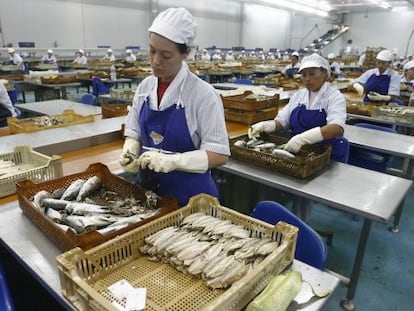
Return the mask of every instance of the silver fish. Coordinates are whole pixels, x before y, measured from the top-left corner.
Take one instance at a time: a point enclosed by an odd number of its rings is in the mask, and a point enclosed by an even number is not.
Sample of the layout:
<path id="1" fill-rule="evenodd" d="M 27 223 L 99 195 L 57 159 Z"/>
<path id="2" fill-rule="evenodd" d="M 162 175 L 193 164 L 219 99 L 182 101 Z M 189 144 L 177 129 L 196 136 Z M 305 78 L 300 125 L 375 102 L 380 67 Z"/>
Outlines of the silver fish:
<path id="1" fill-rule="evenodd" d="M 41 190 L 34 195 L 33 200 L 33 204 L 34 204 L 36 208 L 40 209 L 42 208 L 42 204 L 45 198 L 49 198 L 51 195 L 48 191 L 44 190 Z"/>
<path id="2" fill-rule="evenodd" d="M 93 222 L 91 218 L 73 215 L 69 215 L 65 217 L 64 217 L 63 221 L 72 228 L 79 234 L 85 233 L 96 230 L 96 226 Z"/>
<path id="3" fill-rule="evenodd" d="M 284 158 L 295 158 L 295 155 L 287 151 L 282 149 L 277 149 L 277 148 L 272 151 L 272 155 L 278 156 Z"/>
<path id="4" fill-rule="evenodd" d="M 45 213 L 47 217 L 51 219 L 53 221 L 57 223 L 61 223 L 62 221 L 62 214 L 52 208 L 47 208 Z"/>
<path id="5" fill-rule="evenodd" d="M 72 182 L 62 195 L 61 198 L 61 199 L 66 200 L 74 200 L 77 196 L 81 188 L 85 182 L 85 180 L 81 179 L 79 179 Z"/>
<path id="6" fill-rule="evenodd" d="M 64 200 L 51 198 L 45 198 L 42 203 L 42 207 L 47 208 L 52 208 L 59 211 L 60 210 L 65 210 L 66 207 L 71 201 Z"/>
<path id="7" fill-rule="evenodd" d="M 102 183 L 99 177 L 97 176 L 92 176 L 82 185 L 76 198 L 77 201 L 81 201 L 94 192 L 100 189 L 102 185 Z"/>
<path id="8" fill-rule="evenodd" d="M 69 202 L 71 203 L 67 204 L 65 209 L 68 214 L 81 215 L 92 214 L 90 213 L 97 214 L 104 214 L 109 212 L 108 208 L 109 207 L 92 204 L 80 202 Z"/>

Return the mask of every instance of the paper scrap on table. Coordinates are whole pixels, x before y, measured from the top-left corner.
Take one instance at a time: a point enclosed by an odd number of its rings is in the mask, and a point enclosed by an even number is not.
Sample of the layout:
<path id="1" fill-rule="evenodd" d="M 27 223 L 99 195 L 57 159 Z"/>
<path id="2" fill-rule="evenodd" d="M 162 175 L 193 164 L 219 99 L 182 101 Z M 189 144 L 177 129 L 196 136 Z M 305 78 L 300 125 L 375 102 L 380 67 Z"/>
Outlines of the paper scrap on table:
<path id="1" fill-rule="evenodd" d="M 115 301 L 111 303 L 119 310 L 122 311 L 129 311 L 142 310 L 145 308 L 146 300 L 146 288 L 134 288 L 129 282 L 123 279 L 109 286 L 108 289 L 117 299 L 126 299 L 125 307 Z"/>

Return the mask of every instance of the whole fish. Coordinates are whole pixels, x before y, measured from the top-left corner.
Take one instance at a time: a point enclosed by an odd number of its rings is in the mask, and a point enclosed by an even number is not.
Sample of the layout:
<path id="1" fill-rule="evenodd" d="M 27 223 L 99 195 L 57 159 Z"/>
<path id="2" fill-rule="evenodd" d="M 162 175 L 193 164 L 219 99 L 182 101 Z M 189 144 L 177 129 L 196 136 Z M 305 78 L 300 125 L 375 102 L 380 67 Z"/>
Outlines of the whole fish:
<path id="1" fill-rule="evenodd" d="M 92 176 L 82 185 L 76 198 L 77 201 L 81 201 L 85 199 L 88 196 L 101 188 L 102 184 L 101 179 L 97 176 Z"/>
<path id="2" fill-rule="evenodd" d="M 284 158 L 294 158 L 295 156 L 295 155 L 287 151 L 282 149 L 277 149 L 277 148 L 272 151 L 272 155 L 278 156 Z"/>
<path id="3" fill-rule="evenodd" d="M 33 200 L 33 204 L 34 204 L 36 208 L 41 209 L 44 199 L 49 198 L 50 198 L 51 194 L 47 191 L 45 190 L 41 190 L 34 195 Z"/>
<path id="4" fill-rule="evenodd" d="M 61 198 L 63 200 L 75 200 L 81 188 L 85 182 L 85 180 L 81 179 L 79 179 L 72 182 L 62 195 Z"/>
<path id="5" fill-rule="evenodd" d="M 55 210 L 52 208 L 47 208 L 45 213 L 48 218 L 57 223 L 61 223 L 62 221 L 62 214 L 56 210 Z"/>
<path id="6" fill-rule="evenodd" d="M 52 208 L 59 211 L 61 210 L 65 210 L 66 207 L 71 201 L 64 200 L 51 198 L 45 198 L 42 203 L 42 207 L 47 208 Z"/>
<path id="7" fill-rule="evenodd" d="M 63 222 L 72 228 L 79 234 L 85 233 L 96 230 L 96 226 L 90 218 L 73 215 L 69 215 L 65 217 L 64 216 Z"/>
<path id="8" fill-rule="evenodd" d="M 108 208 L 109 207 L 92 204 L 80 202 L 70 202 L 70 203 L 66 205 L 65 211 L 69 214 L 80 215 L 84 215 L 93 213 L 94 214 L 104 214 L 109 212 Z"/>

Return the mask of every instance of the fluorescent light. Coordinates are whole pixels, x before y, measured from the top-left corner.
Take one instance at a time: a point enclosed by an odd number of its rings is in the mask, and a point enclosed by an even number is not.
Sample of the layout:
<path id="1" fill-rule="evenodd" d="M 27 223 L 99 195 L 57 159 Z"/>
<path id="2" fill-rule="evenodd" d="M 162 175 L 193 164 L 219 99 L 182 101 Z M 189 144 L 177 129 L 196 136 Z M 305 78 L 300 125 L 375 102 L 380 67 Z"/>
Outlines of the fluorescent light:
<path id="1" fill-rule="evenodd" d="M 404 11 L 408 10 L 408 7 L 406 6 L 401 6 L 397 7 L 393 7 L 392 10 L 394 12 Z"/>
<path id="2" fill-rule="evenodd" d="M 300 1 L 295 2 L 284 0 L 273 1 L 267 0 L 262 1 L 265 2 L 269 4 L 302 12 L 318 15 L 324 17 L 328 16 L 328 12 L 321 9 L 317 9 L 312 7 L 308 5 L 308 2 L 311 3 L 315 3 L 315 1 L 303 1 L 303 3 L 296 3 Z"/>

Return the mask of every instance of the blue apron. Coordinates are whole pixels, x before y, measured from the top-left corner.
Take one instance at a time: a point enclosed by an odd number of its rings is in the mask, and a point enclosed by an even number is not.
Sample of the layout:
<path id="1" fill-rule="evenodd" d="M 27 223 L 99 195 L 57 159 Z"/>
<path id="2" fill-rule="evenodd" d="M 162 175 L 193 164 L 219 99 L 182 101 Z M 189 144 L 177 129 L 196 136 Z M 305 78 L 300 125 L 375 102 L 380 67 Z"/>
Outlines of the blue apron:
<path id="1" fill-rule="evenodd" d="M 188 130 L 185 114 L 185 108 L 181 108 L 177 105 L 173 105 L 163 111 L 159 111 L 151 110 L 149 103 L 150 99 L 147 97 L 141 109 L 138 122 L 139 121 L 141 132 L 141 138 L 143 146 L 151 147 L 181 153 L 196 150 Z M 148 169 L 141 169 L 138 175 L 136 183 L 147 189 L 152 190 L 162 196 L 169 195 L 177 198 L 180 206 L 186 205 L 190 197 L 200 193 L 206 193 L 218 197 L 218 191 L 214 182 L 211 176 L 211 171 L 207 170 L 204 174 L 175 171 L 168 173 L 158 173 Z"/>
<path id="2" fill-rule="evenodd" d="M 299 104 L 292 112 L 290 116 L 290 125 L 293 135 L 299 134 L 303 132 L 312 128 L 317 127 L 325 126 L 327 123 L 326 119 L 327 115 L 324 109 L 307 110 L 305 105 Z M 331 139 L 325 140 L 319 144 L 324 145 L 332 145 L 331 159 L 335 161 L 346 162 L 348 155 L 348 146 L 342 142 L 341 138 L 335 138 Z"/>
<path id="3" fill-rule="evenodd" d="M 371 92 L 376 92 L 382 95 L 387 95 L 390 83 L 391 77 L 388 75 L 380 75 L 378 76 L 374 74 L 367 80 L 366 87 L 366 94 L 370 94 L 368 93 Z M 370 102 L 369 98 L 365 95 L 364 102 Z"/>
<path id="4" fill-rule="evenodd" d="M 300 68 L 294 67 L 287 69 L 286 72 L 286 76 L 291 79 L 292 79 L 294 75 L 298 73 L 299 69 Z"/>

